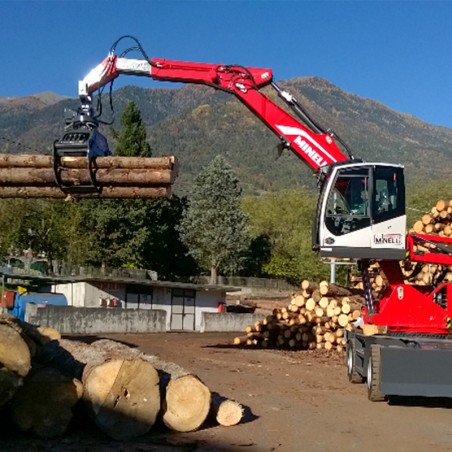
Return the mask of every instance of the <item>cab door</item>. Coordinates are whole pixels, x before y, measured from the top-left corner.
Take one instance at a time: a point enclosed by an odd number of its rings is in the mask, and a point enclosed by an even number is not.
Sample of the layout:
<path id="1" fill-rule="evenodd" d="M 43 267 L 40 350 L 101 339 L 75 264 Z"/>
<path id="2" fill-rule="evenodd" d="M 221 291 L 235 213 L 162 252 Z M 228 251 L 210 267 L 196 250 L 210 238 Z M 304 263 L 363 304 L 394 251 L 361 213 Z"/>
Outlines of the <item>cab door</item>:
<path id="1" fill-rule="evenodd" d="M 405 255 L 406 243 L 405 189 L 403 168 L 386 165 L 376 165 L 373 170 L 372 220 L 372 238 L 371 245 L 375 254 L 379 254 L 379 250 L 383 250 L 387 258 L 398 258 L 402 259 Z"/>

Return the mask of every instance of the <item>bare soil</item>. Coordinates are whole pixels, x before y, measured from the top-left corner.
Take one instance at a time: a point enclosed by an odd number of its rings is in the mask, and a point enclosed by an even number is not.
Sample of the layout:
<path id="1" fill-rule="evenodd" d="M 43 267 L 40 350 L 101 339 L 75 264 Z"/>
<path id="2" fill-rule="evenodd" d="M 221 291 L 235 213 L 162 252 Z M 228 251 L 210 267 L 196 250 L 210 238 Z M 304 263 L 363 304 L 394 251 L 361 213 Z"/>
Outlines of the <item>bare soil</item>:
<path id="1" fill-rule="evenodd" d="M 276 451 L 280 452 L 321 451 L 446 451 L 452 450 L 452 403 L 444 400 L 401 400 L 390 403 L 375 403 L 367 401 L 366 385 L 354 385 L 348 382 L 342 355 L 323 351 L 303 351 L 295 352 L 241 348 L 230 345 L 235 334 L 214 333 L 167 333 L 163 334 L 133 334 L 104 336 L 137 347 L 144 352 L 174 362 L 198 375 L 212 390 L 242 403 L 246 408 L 246 417 L 243 423 L 233 427 L 223 427 L 208 423 L 196 432 L 182 433 L 170 432 L 162 427 L 155 428 L 148 434 L 133 441 L 119 442 L 109 439 L 88 422 L 76 422 L 64 438 L 44 441 L 8 429 L 8 419 L 2 419 L 1 449 L 19 451 L 213 451 L 248 451 L 253 452 Z"/>

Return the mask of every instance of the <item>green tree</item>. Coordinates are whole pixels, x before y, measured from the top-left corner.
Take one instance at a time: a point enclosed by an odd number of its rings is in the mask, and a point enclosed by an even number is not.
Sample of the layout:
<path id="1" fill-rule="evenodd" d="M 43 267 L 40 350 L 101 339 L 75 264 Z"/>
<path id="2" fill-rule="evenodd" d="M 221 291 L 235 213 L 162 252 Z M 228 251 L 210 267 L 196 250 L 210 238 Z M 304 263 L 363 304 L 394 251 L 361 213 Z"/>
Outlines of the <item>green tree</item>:
<path id="1" fill-rule="evenodd" d="M 86 231 L 85 238 L 91 245 L 85 252 L 85 260 L 89 265 L 108 267 L 145 268 L 157 271 L 159 278 L 174 279 L 191 275 L 197 270 L 196 263 L 188 254 L 187 249 L 180 239 L 177 227 L 187 202 L 175 196 L 171 199 L 95 200 L 81 200 L 80 205 L 80 215 L 78 219 L 82 230 Z M 151 149 L 147 141 L 146 132 L 139 110 L 133 102 L 129 102 L 120 119 L 121 130 L 114 132 L 117 142 L 114 155 L 137 157 L 151 157 Z"/>
<path id="2" fill-rule="evenodd" d="M 158 274 L 160 279 L 174 280 L 185 279 L 199 273 L 199 269 L 195 260 L 188 252 L 186 245 L 182 242 L 178 228 L 180 222 L 188 202 L 186 198 L 182 198 L 174 196 L 170 199 L 154 199 L 147 202 L 146 222 L 149 230 L 148 239 L 145 243 L 143 249 L 143 260 L 146 268 L 155 270 Z"/>
<path id="3" fill-rule="evenodd" d="M 218 272 L 232 273 L 239 270 L 242 266 L 250 240 L 247 224 L 247 218 L 241 207 L 241 198 L 242 190 L 239 185 L 239 181 L 230 166 L 222 156 L 218 156 L 195 177 L 193 190 L 189 198 L 190 202 L 180 224 L 181 238 L 188 248 L 189 252 L 203 269 L 210 271 L 210 284 L 216 284 Z"/>
<path id="4" fill-rule="evenodd" d="M 86 252 L 85 262 L 94 265 L 117 267 L 127 266 L 136 268 L 144 266 L 143 251 L 149 238 L 149 229 L 146 222 L 147 206 L 145 200 L 84 200 L 80 204 L 80 224 L 85 233 L 85 237 L 91 245 Z M 120 118 L 120 131 L 112 129 L 112 134 L 116 142 L 114 155 L 136 157 L 151 157 L 151 147 L 147 141 L 146 130 L 139 109 L 133 101 L 129 101 Z"/>
<path id="5" fill-rule="evenodd" d="M 4 256 L 11 254 L 22 255 L 24 250 L 29 250 L 35 255 L 39 254 L 44 256 L 49 266 L 53 265 L 54 261 L 61 261 L 66 258 L 69 244 L 75 237 L 71 226 L 74 210 L 74 205 L 57 200 L 2 200 L 0 206 L 2 213 L 0 217 L 0 253 Z"/>
<path id="6" fill-rule="evenodd" d="M 151 157 L 152 152 L 150 145 L 147 141 L 147 137 L 146 130 L 140 111 L 137 106 L 133 101 L 129 101 L 126 106 L 120 118 L 121 130 L 119 131 L 112 129 L 112 134 L 117 143 L 116 144 L 114 154 L 120 156 L 147 157 Z"/>
<path id="7" fill-rule="evenodd" d="M 317 198 L 300 189 L 297 190 L 285 190 L 259 197 L 248 197 L 243 200 L 243 207 L 249 218 L 250 229 L 253 237 L 267 237 L 270 243 L 270 257 L 262 261 L 262 274 L 274 278 L 284 279 L 295 284 L 299 283 L 301 279 L 324 279 L 328 273 L 328 268 L 312 250 L 312 221 Z"/>

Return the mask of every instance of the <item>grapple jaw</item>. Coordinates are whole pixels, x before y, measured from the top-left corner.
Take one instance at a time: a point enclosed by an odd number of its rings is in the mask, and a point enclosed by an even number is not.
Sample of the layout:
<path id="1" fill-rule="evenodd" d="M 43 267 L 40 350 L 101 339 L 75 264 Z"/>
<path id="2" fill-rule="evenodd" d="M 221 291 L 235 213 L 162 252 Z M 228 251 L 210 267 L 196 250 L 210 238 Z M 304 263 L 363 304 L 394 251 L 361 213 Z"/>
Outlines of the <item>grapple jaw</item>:
<path id="1" fill-rule="evenodd" d="M 95 158 L 102 157 L 111 155 L 107 140 L 98 130 L 98 121 L 90 115 L 91 112 L 82 105 L 77 113 L 73 112 L 72 118 L 66 120 L 65 130 L 62 138 L 54 142 L 53 149 L 53 164 L 55 179 L 57 184 L 61 190 L 68 194 L 98 193 L 101 190 L 96 181 L 96 177 Z M 86 157 L 87 167 L 91 184 L 70 185 L 66 184 L 62 181 L 61 173 L 64 169 L 62 162 L 63 157 L 68 157 L 71 156 L 82 156 Z"/>

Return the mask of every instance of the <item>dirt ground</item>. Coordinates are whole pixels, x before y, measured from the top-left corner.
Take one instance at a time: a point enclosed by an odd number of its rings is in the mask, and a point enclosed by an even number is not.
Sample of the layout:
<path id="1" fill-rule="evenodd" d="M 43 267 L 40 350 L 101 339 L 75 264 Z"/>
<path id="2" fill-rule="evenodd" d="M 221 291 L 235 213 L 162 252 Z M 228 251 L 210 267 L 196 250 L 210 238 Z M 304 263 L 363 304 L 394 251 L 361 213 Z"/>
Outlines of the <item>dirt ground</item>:
<path id="1" fill-rule="evenodd" d="M 244 422 L 234 427 L 207 425 L 193 433 L 177 433 L 158 428 L 131 442 L 118 442 L 111 440 L 89 425 L 73 425 L 66 437 L 56 440 L 46 441 L 2 431 L 1 450 L 28 451 L 177 451 L 232 451 L 266 452 L 331 451 L 441 451 L 452 450 L 452 404 L 441 401 L 403 400 L 396 403 L 372 403 L 367 400 L 365 385 L 353 385 L 348 382 L 342 357 L 325 351 L 304 351 L 294 352 L 237 348 L 230 345 L 235 334 L 215 333 L 167 333 L 163 334 L 133 334 L 104 336 L 124 342 L 145 352 L 176 363 L 198 375 L 212 390 L 242 403 L 246 408 L 247 414 Z"/>

